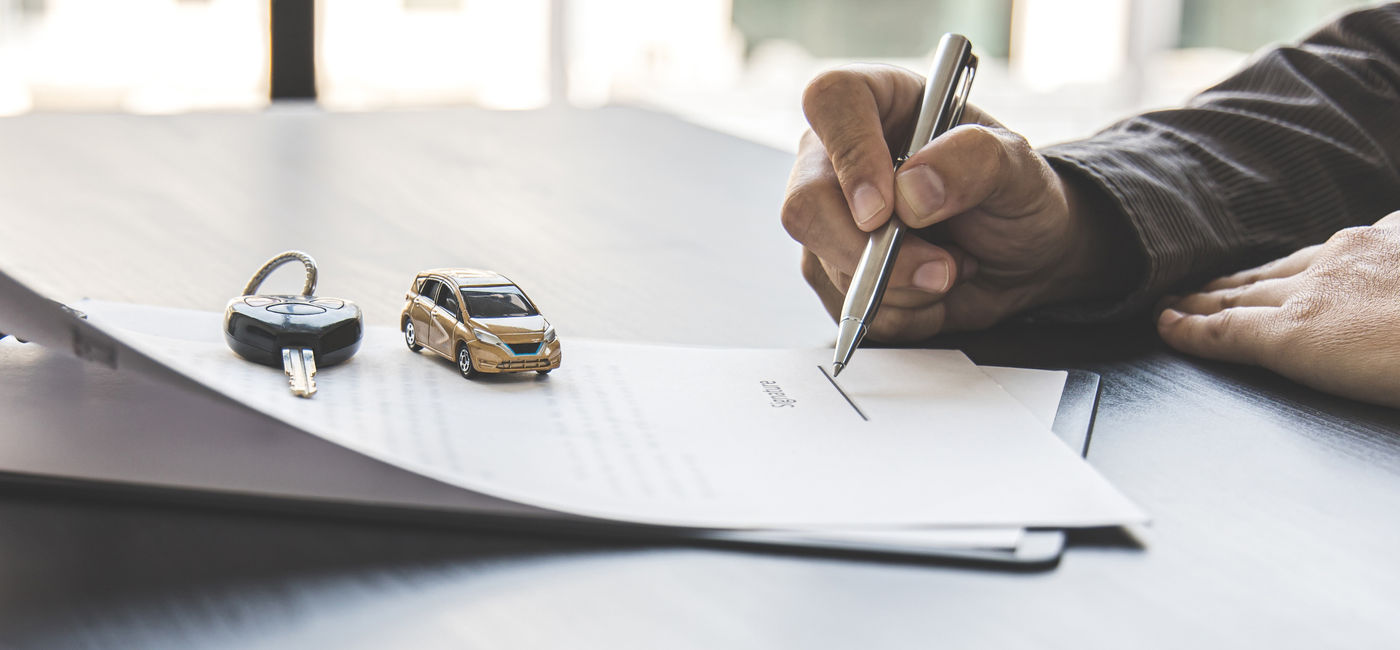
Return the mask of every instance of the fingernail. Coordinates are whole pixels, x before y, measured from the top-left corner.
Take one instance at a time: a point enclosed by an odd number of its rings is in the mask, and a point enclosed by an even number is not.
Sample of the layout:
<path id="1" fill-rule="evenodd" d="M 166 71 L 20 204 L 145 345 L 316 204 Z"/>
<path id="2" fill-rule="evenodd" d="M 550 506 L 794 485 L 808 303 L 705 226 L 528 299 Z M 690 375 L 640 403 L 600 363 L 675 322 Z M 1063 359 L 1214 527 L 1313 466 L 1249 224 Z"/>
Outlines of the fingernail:
<path id="1" fill-rule="evenodd" d="M 897 188 L 901 198 L 913 208 L 916 217 L 929 217 L 943 205 L 945 200 L 945 188 L 940 178 L 927 165 L 919 165 L 912 168 L 901 170 L 896 179 Z"/>
<path id="2" fill-rule="evenodd" d="M 867 183 L 859 186 L 852 195 L 852 201 L 853 215 L 859 224 L 867 223 L 880 213 L 886 206 L 886 202 L 878 190 L 872 185 Z"/>
<path id="3" fill-rule="evenodd" d="M 1159 325 L 1164 326 L 1168 326 L 1181 319 L 1184 315 L 1183 313 L 1174 309 L 1170 308 L 1163 310 L 1159 318 Z"/>
<path id="4" fill-rule="evenodd" d="M 913 282 L 916 287 L 930 292 L 939 293 L 945 292 L 950 288 L 951 280 L 951 271 L 949 262 L 945 260 L 924 263 L 916 269 L 913 276 Z"/>

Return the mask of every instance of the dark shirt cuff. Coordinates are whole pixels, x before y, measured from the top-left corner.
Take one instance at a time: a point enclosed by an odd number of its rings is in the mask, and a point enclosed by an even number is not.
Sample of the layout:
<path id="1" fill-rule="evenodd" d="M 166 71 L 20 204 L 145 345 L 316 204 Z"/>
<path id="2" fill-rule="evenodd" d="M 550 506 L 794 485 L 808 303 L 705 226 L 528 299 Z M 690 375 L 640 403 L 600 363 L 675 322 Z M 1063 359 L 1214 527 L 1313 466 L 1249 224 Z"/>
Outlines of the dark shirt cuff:
<path id="1" fill-rule="evenodd" d="M 1211 181 L 1196 169 L 1196 161 L 1182 153 L 1183 145 L 1168 132 L 1152 130 L 1151 125 L 1129 124 L 1086 140 L 1054 145 L 1040 151 L 1060 174 L 1075 174 L 1105 196 L 1135 233 L 1142 272 L 1138 283 L 1127 295 L 1099 302 L 1050 306 L 1033 315 L 1038 319 L 1072 322 L 1090 322 L 1127 319 L 1149 310 L 1166 292 L 1183 284 L 1202 282 L 1218 274 L 1217 264 L 1201 264 L 1203 260 L 1223 260 L 1238 235 L 1229 231 L 1231 223 L 1215 200 Z"/>

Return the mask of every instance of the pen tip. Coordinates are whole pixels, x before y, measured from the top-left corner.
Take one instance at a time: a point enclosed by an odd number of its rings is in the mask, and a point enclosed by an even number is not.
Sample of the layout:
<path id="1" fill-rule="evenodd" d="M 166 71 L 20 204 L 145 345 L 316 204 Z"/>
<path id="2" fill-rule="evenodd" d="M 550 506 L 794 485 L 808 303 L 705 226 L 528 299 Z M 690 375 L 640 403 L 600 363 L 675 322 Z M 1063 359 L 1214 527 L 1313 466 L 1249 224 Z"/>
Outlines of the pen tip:
<path id="1" fill-rule="evenodd" d="M 833 378 L 839 376 L 845 365 L 839 362 L 833 362 L 833 372 L 832 374 Z"/>

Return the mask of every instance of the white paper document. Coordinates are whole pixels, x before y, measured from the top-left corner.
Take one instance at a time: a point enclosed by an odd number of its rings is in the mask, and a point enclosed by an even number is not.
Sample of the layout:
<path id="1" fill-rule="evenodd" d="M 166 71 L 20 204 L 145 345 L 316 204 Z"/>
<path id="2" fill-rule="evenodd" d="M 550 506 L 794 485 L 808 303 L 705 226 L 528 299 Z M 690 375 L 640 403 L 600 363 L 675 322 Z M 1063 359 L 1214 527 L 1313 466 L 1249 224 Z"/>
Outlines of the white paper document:
<path id="1" fill-rule="evenodd" d="M 837 382 L 821 371 L 830 350 L 720 349 L 564 340 L 564 366 L 545 378 L 531 374 L 462 379 L 450 361 L 407 350 L 395 329 L 367 327 L 361 352 L 348 363 L 319 370 L 317 396 L 309 400 L 292 397 L 281 370 L 247 363 L 231 353 L 221 339 L 219 314 L 102 303 L 83 303 L 91 324 L 205 386 L 314 435 L 387 463 L 481 494 L 575 515 L 657 524 L 714 528 L 768 528 L 1069 527 L 1142 523 L 1146 516 L 959 352 L 926 350 L 864 350 Z"/>

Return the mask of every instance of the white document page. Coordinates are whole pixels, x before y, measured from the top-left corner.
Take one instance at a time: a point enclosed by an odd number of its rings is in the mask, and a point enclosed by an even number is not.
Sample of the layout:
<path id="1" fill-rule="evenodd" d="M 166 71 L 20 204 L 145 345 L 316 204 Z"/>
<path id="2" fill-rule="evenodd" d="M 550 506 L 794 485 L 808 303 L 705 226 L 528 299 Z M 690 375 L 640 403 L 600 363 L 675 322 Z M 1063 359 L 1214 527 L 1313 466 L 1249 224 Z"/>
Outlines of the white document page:
<path id="1" fill-rule="evenodd" d="M 1092 526 L 1143 522 L 1146 516 L 957 351 L 866 350 L 839 380 L 844 393 L 819 369 L 830 350 L 745 350 L 590 342 L 565 339 L 565 366 L 546 378 L 530 374 L 463 380 L 450 361 L 407 351 L 395 330 L 368 327 L 360 354 L 345 365 L 320 370 L 320 392 L 310 401 L 291 396 L 281 370 L 242 362 L 223 345 L 219 314 L 186 312 L 189 321 L 177 327 L 149 308 L 89 302 L 90 323 L 213 389 L 295 426 L 380 460 L 477 492 L 561 512 L 656 524 L 727 528 L 792 528 Z"/>
<path id="2" fill-rule="evenodd" d="M 994 366 L 978 366 L 984 373 L 1018 401 L 1040 422 L 1048 428 L 1053 425 L 1068 376 L 1068 371 Z M 1083 449 L 1072 449 L 1075 453 L 1083 454 Z"/>

